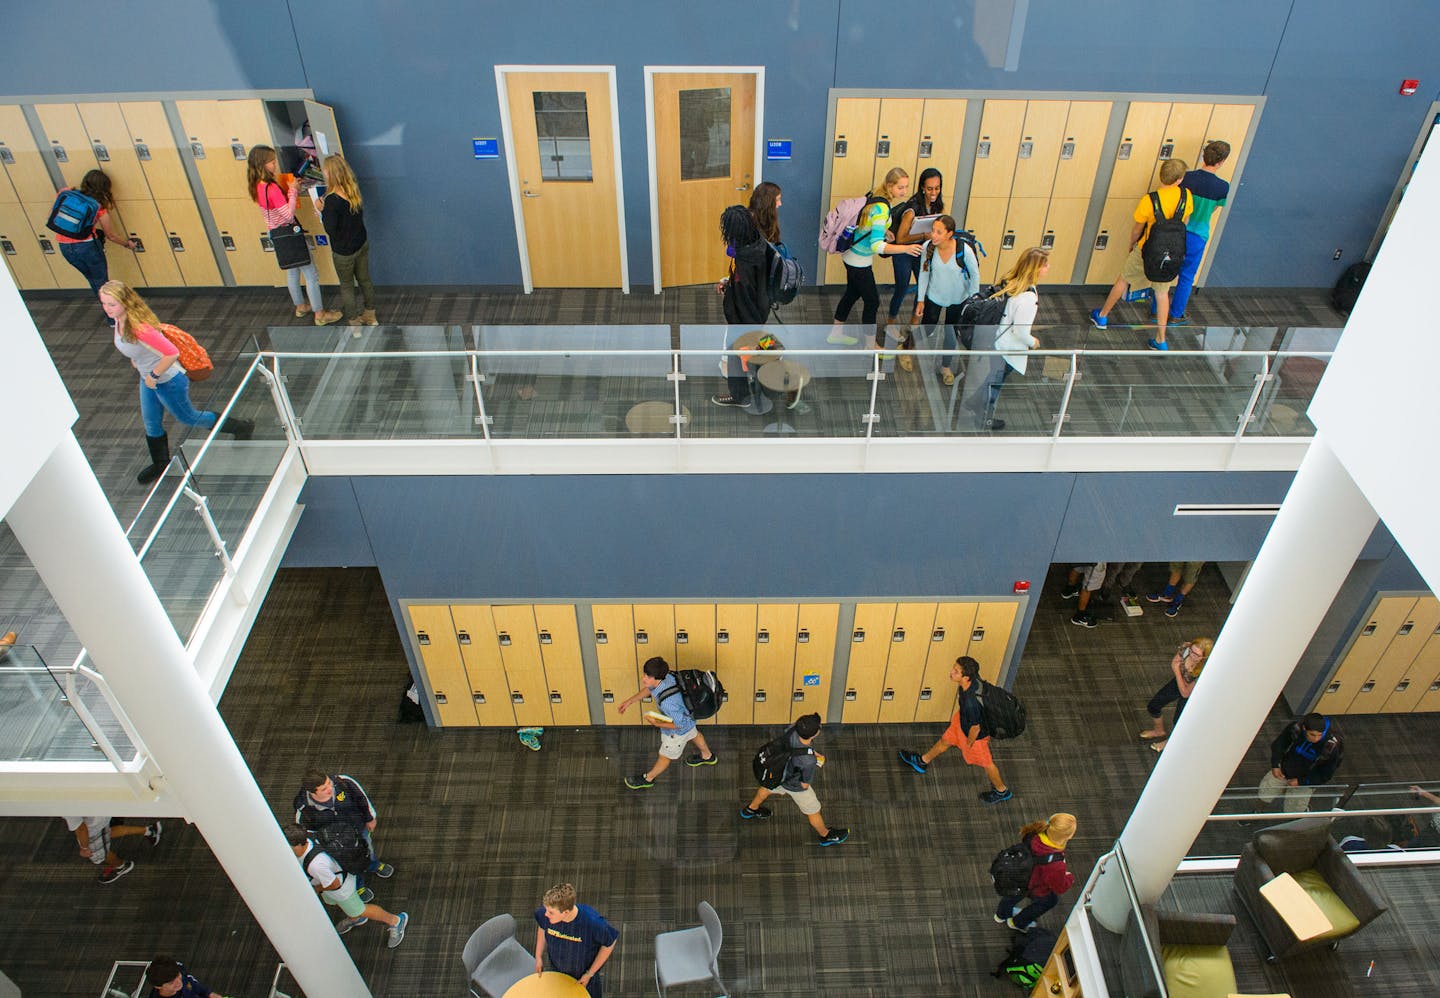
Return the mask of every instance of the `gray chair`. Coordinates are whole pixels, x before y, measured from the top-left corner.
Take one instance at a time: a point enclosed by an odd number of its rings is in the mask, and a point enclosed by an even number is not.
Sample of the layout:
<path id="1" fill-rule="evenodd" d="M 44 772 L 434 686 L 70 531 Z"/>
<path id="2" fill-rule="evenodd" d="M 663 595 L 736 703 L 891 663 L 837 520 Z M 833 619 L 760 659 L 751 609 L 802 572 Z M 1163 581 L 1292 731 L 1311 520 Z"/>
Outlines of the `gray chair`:
<path id="1" fill-rule="evenodd" d="M 462 958 L 471 986 L 468 992 L 477 998 L 476 985 L 491 998 L 501 998 L 508 989 L 523 978 L 534 973 L 535 957 L 515 939 L 516 921 L 509 913 L 490 918 L 471 935 L 462 952 Z"/>
<path id="2" fill-rule="evenodd" d="M 718 914 L 708 902 L 701 901 L 697 907 L 702 926 L 663 933 L 656 936 L 656 966 L 655 971 L 657 991 L 662 998 L 667 987 L 704 981 L 713 979 L 723 993 L 725 989 L 718 970 L 718 958 L 723 938 L 723 930 Z"/>

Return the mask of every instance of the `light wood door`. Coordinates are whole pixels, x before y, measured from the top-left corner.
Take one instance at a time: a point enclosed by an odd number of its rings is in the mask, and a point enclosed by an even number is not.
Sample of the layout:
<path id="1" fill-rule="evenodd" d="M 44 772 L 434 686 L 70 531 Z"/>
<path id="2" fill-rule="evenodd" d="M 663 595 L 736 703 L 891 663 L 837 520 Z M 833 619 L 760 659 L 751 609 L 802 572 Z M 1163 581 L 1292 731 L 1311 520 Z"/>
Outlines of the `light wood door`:
<path id="1" fill-rule="evenodd" d="M 1070 284 L 1079 251 L 1084 225 L 1090 202 L 1086 197 L 1053 197 L 1049 203 L 1040 245 L 1050 250 L 1050 268 L 1042 284 Z"/>
<path id="2" fill-rule="evenodd" d="M 913 720 L 917 722 L 947 722 L 954 712 L 957 701 L 957 686 L 950 678 L 950 671 L 959 657 L 966 654 L 975 620 L 976 603 L 943 603 L 938 605 L 929 641 L 929 647 Z"/>
<path id="3" fill-rule="evenodd" d="M 757 609 L 754 604 L 721 604 L 715 607 L 715 670 L 726 691 L 726 699 L 717 715 L 719 722 L 729 724 L 752 724 L 754 714 L 755 668 L 755 642 Z"/>
<path id="4" fill-rule="evenodd" d="M 302 101 L 316 146 L 316 150 L 322 162 L 325 157 L 332 154 L 344 154 L 332 107 L 309 99 Z"/>
<path id="5" fill-rule="evenodd" d="M 576 614 L 573 606 L 561 604 L 536 604 L 533 609 L 538 639 L 548 686 L 550 707 L 553 724 L 582 726 L 591 724 Z"/>
<path id="6" fill-rule="evenodd" d="M 210 198 L 208 204 L 220 236 L 226 259 L 236 283 L 241 286 L 274 286 L 279 269 L 271 250 L 267 250 L 268 236 L 263 217 L 257 204 L 247 198 Z"/>
<path id="7" fill-rule="evenodd" d="M 1376 697 L 1373 685 L 1366 690 L 1369 678 L 1398 630 L 1408 617 L 1416 601 L 1415 597 L 1382 597 L 1371 615 L 1361 626 L 1345 656 L 1333 674 L 1315 709 L 1325 714 L 1362 713 L 1375 712 L 1389 694 L 1389 690 Z M 1375 700 L 1375 706 L 1367 708 L 1363 706 L 1365 700 Z"/>
<path id="8" fill-rule="evenodd" d="M 1230 144 L 1231 152 L 1227 160 L 1217 171 L 1217 175 L 1228 181 L 1233 179 L 1235 169 L 1239 159 L 1255 109 L 1252 104 L 1215 104 L 1205 132 L 1205 141 L 1222 140 Z"/>
<path id="9" fill-rule="evenodd" d="M 831 148 L 831 198 L 835 201 L 864 196 L 869 192 L 874 169 L 874 151 L 877 134 L 881 102 L 878 98 L 847 98 L 837 98 L 836 108 L 835 133 Z"/>
<path id="10" fill-rule="evenodd" d="M 175 199 L 156 199 L 155 206 L 165 227 L 166 238 L 171 252 L 182 275 L 184 284 L 193 287 L 222 285 L 222 281 L 204 225 L 195 203 L 188 198 Z"/>
<path id="11" fill-rule="evenodd" d="M 757 609 L 755 641 L 755 691 L 752 717 L 755 724 L 774 725 L 787 723 L 790 717 L 790 698 L 795 656 L 798 613 L 798 604 L 760 604 Z"/>
<path id="12" fill-rule="evenodd" d="M 836 603 L 800 604 L 796 626 L 795 663 L 792 682 L 791 711 L 790 717 L 792 721 L 804 714 L 818 712 L 824 718 L 828 710 L 832 681 L 839 607 Z"/>
<path id="13" fill-rule="evenodd" d="M 1387 713 L 1410 712 L 1418 709 L 1423 699 L 1440 676 L 1440 628 L 1437 628 L 1428 638 L 1408 671 L 1382 706 L 1382 711 Z"/>
<path id="14" fill-rule="evenodd" d="M 476 712 L 471 705 L 470 686 L 457 641 L 449 607 L 444 605 L 411 605 L 406 611 L 416 638 L 416 651 L 426 675 L 420 687 L 428 687 L 433 713 L 440 726 L 477 726 Z"/>
<path id="15" fill-rule="evenodd" d="M 50 201 L 26 203 L 21 206 L 30 223 L 30 232 L 42 255 L 42 259 L 49 268 L 55 287 L 63 289 L 88 289 L 88 283 L 78 270 L 67 262 L 59 250 L 59 244 L 54 233 L 45 226 L 53 205 L 53 196 Z"/>
<path id="16" fill-rule="evenodd" d="M 0 162 L 12 186 L 15 198 L 21 203 L 46 203 L 48 208 L 55 195 L 54 187 L 22 109 L 14 105 L 0 106 Z"/>
<path id="17" fill-rule="evenodd" d="M 1019 258 L 1028 248 L 1040 245 L 1045 225 L 1048 206 L 1048 197 L 1012 197 L 1008 203 L 1005 221 L 998 244 L 988 244 L 990 257 L 994 259 L 997 275 L 1006 274 Z"/>
<path id="18" fill-rule="evenodd" d="M 1156 189 L 1159 185 L 1159 167 L 1166 159 L 1178 158 L 1186 162 L 1187 170 L 1197 168 L 1199 151 L 1204 141 L 1207 126 L 1214 106 L 1208 103 L 1177 102 L 1172 105 L 1156 156 L 1148 189 Z"/>
<path id="19" fill-rule="evenodd" d="M 953 202 L 956 195 L 954 183 L 958 167 L 968 103 L 965 99 L 927 98 L 924 102 L 924 110 L 916 156 L 912 190 L 918 185 L 919 174 L 931 166 L 942 173 L 944 196 L 948 211 L 954 216 Z"/>
<path id="20" fill-rule="evenodd" d="M 1069 101 L 1032 100 L 1027 103 L 1023 127 L 1017 147 L 1015 169 L 1011 192 L 1013 198 L 1049 198 L 1053 187 L 1066 128 L 1069 106 Z"/>
<path id="21" fill-rule="evenodd" d="M 519 726 L 544 726 L 553 722 L 549 702 L 549 689 L 543 663 L 533 609 L 528 605 L 492 606 L 495 635 L 505 669 L 512 708 Z"/>
<path id="22" fill-rule="evenodd" d="M 490 605 L 456 604 L 449 607 L 468 682 L 471 704 L 480 725 L 506 727 L 515 725 L 515 716 L 511 704 L 509 687 L 495 634 L 494 623 Z"/>
<path id="23" fill-rule="evenodd" d="M 880 186 L 891 169 L 899 167 L 905 170 L 911 180 L 910 189 L 913 194 L 916 189 L 916 162 L 925 101 L 919 98 L 883 98 L 881 102 L 874 152 L 874 164 L 870 183 L 872 190 Z"/>
<path id="24" fill-rule="evenodd" d="M 984 602 L 977 605 L 975 620 L 972 627 L 966 653 L 980 664 L 980 677 L 987 682 L 994 682 L 998 680 L 1018 606 L 1016 602 Z"/>
<path id="25" fill-rule="evenodd" d="M 877 720 L 883 723 L 908 723 L 913 721 L 928 654 L 937 605 L 933 603 L 899 603 L 896 609 L 890 637 L 890 646 Z"/>
<path id="26" fill-rule="evenodd" d="M 320 245 L 316 240 L 316 235 L 324 235 L 323 225 L 312 201 L 308 195 L 302 193 L 297 202 L 296 218 L 306 231 L 312 260 L 315 264 L 322 284 L 338 285 L 338 277 L 334 268 L 332 251 L 329 245 Z M 279 274 L 276 286 L 282 286 L 286 284 L 284 273 L 276 268 Z"/>
<path id="27" fill-rule="evenodd" d="M 1098 165 L 1108 127 L 1112 106 L 1110 102 L 1088 101 L 1075 101 L 1069 103 L 1063 138 L 1059 152 L 1052 193 L 1054 198 L 1084 198 L 1088 202 L 1094 191 Z"/>
<path id="28" fill-rule="evenodd" d="M 17 287 L 23 290 L 55 289 L 57 284 L 23 207 L 17 204 L 0 204 L 0 251 L 15 280 Z"/>
<path id="29" fill-rule="evenodd" d="M 622 715 L 616 706 L 638 690 L 640 683 L 634 643 L 632 610 L 629 604 L 593 604 L 591 609 L 594 631 L 593 638 L 598 667 L 605 723 L 615 725 L 633 725 L 641 723 L 642 709 L 632 708 Z"/>
<path id="30" fill-rule="evenodd" d="M 111 102 L 95 102 L 76 105 L 78 112 L 89 140 L 90 152 L 111 181 L 113 195 L 117 201 L 151 200 L 152 196 L 146 176 L 136 153 L 120 104 Z"/>
<path id="31" fill-rule="evenodd" d="M 169 256 L 164 234 L 152 201 L 117 201 L 112 214 L 112 224 L 120 234 L 141 240 L 135 251 L 107 242 L 103 244 L 110 278 L 122 281 L 133 287 L 148 287 L 150 283 L 140 264 L 140 256 L 149 254 L 153 247 L 160 247 Z M 163 269 L 157 262 L 156 273 L 160 274 Z M 157 286 L 179 286 L 175 283 L 164 285 L 157 282 Z M 170 260 L 173 269 L 173 255 Z"/>
<path id="32" fill-rule="evenodd" d="M 244 198 L 253 204 L 247 181 L 247 159 L 249 151 L 257 144 L 274 145 L 269 120 L 262 101 L 258 99 L 230 100 L 182 100 L 175 103 L 182 122 L 190 156 L 194 161 L 207 197 L 211 201 Z"/>
<path id="33" fill-rule="evenodd" d="M 1155 168 L 1155 160 L 1169 117 L 1171 106 L 1169 102 L 1137 102 L 1130 103 L 1107 190 L 1107 199 L 1127 198 L 1133 204 L 1150 189 L 1150 180 Z"/>
<path id="34" fill-rule="evenodd" d="M 111 259 L 129 257 L 134 260 L 142 274 L 145 286 L 153 288 L 184 287 L 187 283 L 171 246 L 170 232 L 154 201 L 147 200 L 117 201 L 116 206 L 120 221 L 127 236 L 137 242 L 136 249 L 132 251 L 113 245 L 107 249 Z M 208 243 L 202 242 L 198 248 L 208 255 Z"/>
<path id="35" fill-rule="evenodd" d="M 1428 684 L 1421 681 L 1422 692 L 1414 708 L 1414 712 L 1431 712 L 1440 711 L 1440 634 L 1430 640 L 1423 654 L 1425 659 L 1435 669 Z"/>
<path id="36" fill-rule="evenodd" d="M 853 629 L 849 637 L 850 645 L 844 702 L 844 723 L 874 723 L 878 720 L 881 695 L 891 642 L 891 628 L 895 618 L 896 603 L 861 603 L 856 605 Z"/>
<path id="37" fill-rule="evenodd" d="M 613 123 L 608 73 L 506 73 L 506 99 L 510 114 L 512 148 L 516 165 L 531 282 L 534 287 L 621 287 Z M 714 231 L 719 216 L 708 227 Z"/>
<path id="38" fill-rule="evenodd" d="M 984 283 L 992 283 L 996 280 L 1009 201 L 1008 197 L 992 197 L 971 197 L 966 207 L 963 227 L 974 234 L 986 251 L 987 255 L 979 258 L 980 280 Z"/>
<path id="39" fill-rule="evenodd" d="M 716 669 L 716 645 L 715 641 L 716 609 L 714 604 L 677 604 L 673 606 L 674 634 L 674 657 L 671 661 L 674 668 L 708 671 Z M 706 719 L 697 719 L 697 723 L 706 724 L 718 723 L 718 714 Z"/>
<path id="40" fill-rule="evenodd" d="M 118 105 L 130 138 L 131 150 L 143 173 L 151 194 L 157 202 L 176 200 L 194 201 L 195 196 L 184 168 L 163 105 L 158 102 L 123 102 Z M 110 149 L 112 160 L 119 157 L 112 145 Z"/>
<path id="41" fill-rule="evenodd" d="M 673 668 L 675 664 L 674 607 L 670 604 L 647 603 L 632 605 L 634 626 L 632 638 L 634 642 L 637 665 L 642 669 L 645 662 L 652 657 L 661 657 Z"/>
<path id="42" fill-rule="evenodd" d="M 1377 662 L 1368 679 L 1373 685 L 1373 692 L 1360 696 L 1352 703 L 1350 713 L 1357 713 L 1356 707 L 1363 701 L 1367 713 L 1382 712 L 1402 680 L 1408 673 L 1440 622 L 1440 601 L 1428 596 L 1417 599 Z"/>
<path id="43" fill-rule="evenodd" d="M 721 213 L 732 204 L 748 205 L 754 184 L 756 79 L 753 73 L 656 73 L 653 77 L 653 109 L 661 281 L 665 288 L 715 282 L 726 275 L 728 259 L 716 233 Z"/>
<path id="44" fill-rule="evenodd" d="M 1121 197 L 1106 199 L 1097 234 L 1091 248 L 1085 283 L 1111 285 L 1120 275 L 1122 266 L 1129 252 L 1131 230 L 1134 225 L 1134 213 L 1138 198 Z"/>
<path id="45" fill-rule="evenodd" d="M 55 163 L 62 175 L 67 186 L 78 187 L 85 174 L 99 165 L 91 149 L 90 140 L 76 104 L 36 104 L 34 109 L 41 123 L 46 139 L 45 151 Z"/>
<path id="46" fill-rule="evenodd" d="M 985 100 L 969 195 L 971 199 L 988 197 L 1009 199 L 1015 170 L 1018 147 L 1024 124 L 1027 100 Z"/>

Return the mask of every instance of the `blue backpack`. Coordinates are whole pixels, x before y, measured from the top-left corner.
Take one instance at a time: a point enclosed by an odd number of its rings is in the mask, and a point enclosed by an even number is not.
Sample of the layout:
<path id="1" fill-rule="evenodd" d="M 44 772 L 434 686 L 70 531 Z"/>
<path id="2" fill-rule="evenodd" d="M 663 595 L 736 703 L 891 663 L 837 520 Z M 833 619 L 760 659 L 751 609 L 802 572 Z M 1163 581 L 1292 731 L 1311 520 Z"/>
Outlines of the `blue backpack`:
<path id="1" fill-rule="evenodd" d="M 76 189 L 68 189 L 58 193 L 46 223 L 47 228 L 68 238 L 80 240 L 92 238 L 100 209 L 100 202 Z"/>

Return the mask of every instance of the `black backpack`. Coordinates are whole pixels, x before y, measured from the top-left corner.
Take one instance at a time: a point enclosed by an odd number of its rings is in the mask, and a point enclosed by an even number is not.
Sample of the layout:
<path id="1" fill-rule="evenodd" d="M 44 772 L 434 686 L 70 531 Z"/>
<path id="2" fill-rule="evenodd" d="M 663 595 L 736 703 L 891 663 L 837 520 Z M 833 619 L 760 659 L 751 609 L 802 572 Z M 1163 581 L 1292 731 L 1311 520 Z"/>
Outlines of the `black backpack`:
<path id="1" fill-rule="evenodd" d="M 1142 249 L 1142 260 L 1145 277 L 1152 282 L 1166 283 L 1176 279 L 1184 262 L 1186 253 L 1186 224 L 1184 220 L 1185 210 L 1190 193 L 1182 188 L 1174 213 L 1169 219 L 1164 216 L 1158 192 L 1152 191 L 1149 195 L 1155 220 L 1151 225 Z"/>
<path id="2" fill-rule="evenodd" d="M 1024 706 L 1012 693 L 1000 686 L 976 680 L 977 689 L 973 694 L 980 702 L 984 713 L 982 728 L 983 735 L 998 740 L 1014 739 L 1024 732 L 1026 725 L 1026 711 Z"/>
<path id="3" fill-rule="evenodd" d="M 993 297 L 998 289 L 992 285 L 985 285 L 959 305 L 959 321 L 956 326 L 961 342 L 966 350 L 974 348 L 974 331 L 977 326 L 988 327 L 997 327 L 1002 323 L 1009 296 L 1005 295 Z"/>
<path id="4" fill-rule="evenodd" d="M 801 755 L 815 755 L 814 748 L 807 746 L 796 748 L 790 745 L 789 739 L 794 729 L 793 724 L 778 737 L 764 744 L 758 751 L 752 762 L 752 769 L 760 786 L 770 790 L 778 788 L 784 782 L 791 760 Z"/>
<path id="5" fill-rule="evenodd" d="M 799 262 L 782 253 L 776 246 L 767 242 L 767 286 L 768 296 L 772 310 L 794 301 L 804 281 L 804 271 Z"/>
<path id="6" fill-rule="evenodd" d="M 1024 840 L 1003 849 L 993 858 L 989 871 L 996 893 L 1001 896 L 1011 896 L 1024 893 L 1028 889 L 1031 875 L 1035 866 L 1065 860 L 1064 851 L 1048 854 L 1043 857 L 1036 857 L 1029 847 L 1029 839 L 1034 836 L 1027 836 Z"/>
<path id="7" fill-rule="evenodd" d="M 955 259 L 962 272 L 969 276 L 968 266 L 965 261 L 964 247 L 968 245 L 976 255 L 977 259 L 986 255 L 981 245 L 973 234 L 966 230 L 955 230 L 954 235 L 958 245 Z M 928 271 L 936 250 L 934 242 L 927 243 L 922 266 L 922 271 Z"/>
<path id="8" fill-rule="evenodd" d="M 1331 301 L 1334 308 L 1346 316 L 1351 312 L 1356 302 L 1371 269 L 1371 264 L 1362 261 L 1351 265 L 1344 271 L 1333 289 Z"/>
<path id="9" fill-rule="evenodd" d="M 314 833 L 315 847 L 306 854 L 302 865 L 307 869 L 314 856 L 321 852 L 328 854 L 345 873 L 355 875 L 363 874 L 369 869 L 370 861 L 369 847 L 360 829 L 348 821 L 338 820 L 323 825 Z"/>
<path id="10" fill-rule="evenodd" d="M 678 692 L 693 719 L 700 720 L 715 716 L 724 700 L 726 691 L 715 672 L 698 670 L 673 670 L 670 674 L 676 678 L 676 685 L 668 690 L 657 699 L 657 706 L 663 711 L 662 701 Z"/>
<path id="11" fill-rule="evenodd" d="M 1014 939 L 1006 956 L 992 973 L 995 978 L 1006 979 L 1023 988 L 1030 989 L 1036 985 L 1044 971 L 1045 966 L 1058 940 L 1058 935 L 1051 930 L 1037 926 L 1025 934 L 1019 935 Z"/>

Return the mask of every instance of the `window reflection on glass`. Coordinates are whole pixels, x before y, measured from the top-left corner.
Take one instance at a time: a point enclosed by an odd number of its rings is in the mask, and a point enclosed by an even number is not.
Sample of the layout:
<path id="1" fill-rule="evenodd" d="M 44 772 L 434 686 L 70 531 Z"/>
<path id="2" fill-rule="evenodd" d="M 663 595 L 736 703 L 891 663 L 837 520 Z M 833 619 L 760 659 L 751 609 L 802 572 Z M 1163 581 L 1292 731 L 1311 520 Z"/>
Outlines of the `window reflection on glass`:
<path id="1" fill-rule="evenodd" d="M 682 181 L 730 177 L 730 123 L 731 89 L 726 87 L 679 91 L 680 150 L 680 177 Z"/>
<path id="2" fill-rule="evenodd" d="M 534 92 L 533 97 L 542 181 L 589 181 L 593 179 L 586 94 L 582 92 Z"/>

